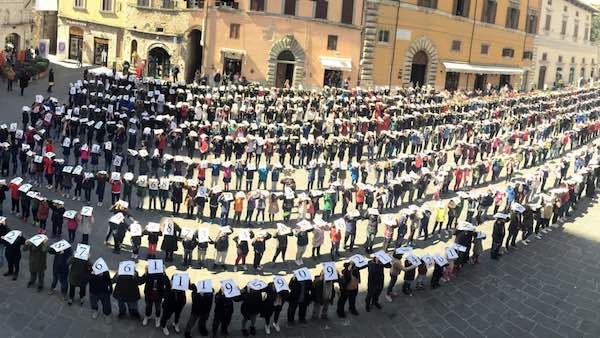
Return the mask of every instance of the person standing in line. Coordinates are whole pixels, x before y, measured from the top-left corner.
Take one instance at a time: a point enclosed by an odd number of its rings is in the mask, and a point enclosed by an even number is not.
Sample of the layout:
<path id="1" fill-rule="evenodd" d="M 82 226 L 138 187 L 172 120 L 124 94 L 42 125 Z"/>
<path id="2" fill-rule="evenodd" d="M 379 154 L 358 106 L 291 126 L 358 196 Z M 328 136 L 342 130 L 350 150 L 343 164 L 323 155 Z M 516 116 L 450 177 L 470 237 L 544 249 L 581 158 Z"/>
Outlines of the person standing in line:
<path id="1" fill-rule="evenodd" d="M 144 285 L 145 315 L 142 322 L 143 327 L 147 325 L 152 313 L 153 307 L 155 312 L 155 327 L 160 327 L 161 307 L 165 291 L 170 288 L 170 282 L 167 276 L 164 272 L 151 274 L 147 272 L 140 278 Z"/>
<path id="2" fill-rule="evenodd" d="M 391 267 L 391 264 L 389 263 L 385 265 L 375 256 L 368 264 L 368 274 L 367 295 L 365 300 L 366 304 L 365 310 L 370 313 L 371 306 L 375 306 L 377 309 L 381 309 L 382 307 L 379 302 L 379 297 L 383 289 L 384 279 L 384 267 Z"/>
<path id="3" fill-rule="evenodd" d="M 113 278 L 111 283 L 115 284 L 113 291 L 113 296 L 118 302 L 119 312 L 118 319 L 124 319 L 128 310 L 131 318 L 139 320 L 140 316 L 138 310 L 138 302 L 140 298 L 139 287 L 137 287 L 145 282 L 139 276 L 136 270 L 133 275 L 122 275 L 116 274 Z"/>
<path id="4" fill-rule="evenodd" d="M 345 305 L 347 301 L 349 304 L 349 309 L 350 313 L 356 316 L 358 315 L 356 308 L 356 298 L 358 293 L 358 289 L 361 279 L 359 268 L 355 266 L 353 262 L 349 260 L 349 262 L 344 263 L 344 269 L 342 270 L 340 282 L 340 296 L 337 305 L 337 315 L 341 318 L 345 318 Z"/>
<path id="5" fill-rule="evenodd" d="M 191 332 L 197 321 L 198 324 L 198 329 L 201 336 L 208 336 L 208 331 L 206 325 L 206 323 L 210 315 L 214 297 L 214 292 L 198 292 L 196 285 L 192 284 L 190 288 L 192 292 L 192 300 L 191 313 L 184 330 L 184 338 L 191 338 L 192 336 Z"/>
<path id="6" fill-rule="evenodd" d="M 311 295 L 313 291 L 313 285 L 311 280 L 299 281 L 293 276 L 289 284 L 290 291 L 290 295 L 288 301 L 288 308 L 287 319 L 289 324 L 295 324 L 295 318 L 296 310 L 298 310 L 298 315 L 300 323 L 306 323 L 306 313 L 311 301 Z"/>
<path id="7" fill-rule="evenodd" d="M 54 73 L 54 72 L 53 68 L 50 68 L 48 75 L 48 86 L 47 91 L 48 93 L 52 93 L 52 88 L 54 85 L 55 78 Z"/>
<path id="8" fill-rule="evenodd" d="M 179 321 L 181 313 L 186 303 L 186 296 L 185 291 L 174 289 L 169 287 L 165 290 L 165 294 L 162 305 L 162 314 L 160 320 L 160 326 L 164 335 L 167 336 L 169 335 L 169 331 L 167 327 L 167 323 L 171 317 L 174 316 L 174 321 L 172 325 L 173 328 L 176 333 L 180 333 Z M 189 284 L 187 287 L 189 288 Z"/>
<path id="9" fill-rule="evenodd" d="M 75 295 L 76 288 L 79 288 L 80 305 L 83 305 L 86 292 L 87 284 L 89 280 L 91 272 L 91 265 L 88 260 L 84 260 L 74 256 L 70 257 L 68 262 L 69 268 L 69 294 L 68 305 L 72 305 Z"/>
<path id="10" fill-rule="evenodd" d="M 69 272 L 69 260 L 72 256 L 72 251 L 71 247 L 66 249 L 58 252 L 51 248 L 47 251 L 52 255 L 54 255 L 53 264 L 53 274 L 51 286 L 47 294 L 51 295 L 55 292 L 55 288 L 60 281 L 61 294 L 63 295 L 63 300 L 67 301 L 68 284 Z"/>
<path id="11" fill-rule="evenodd" d="M 20 268 L 21 252 L 21 246 L 25 244 L 25 240 L 21 234 L 11 244 L 3 239 L 0 239 L 6 247 L 5 253 L 5 257 L 7 261 L 8 265 L 8 271 L 3 275 L 8 277 L 12 276 L 12 280 L 16 281 L 18 278 Z M 7 228 L 7 233 L 11 231 Z"/>
<path id="12" fill-rule="evenodd" d="M 42 291 L 44 283 L 44 278 L 46 267 L 46 262 L 48 246 L 48 240 L 46 237 L 43 242 L 36 246 L 28 240 L 25 243 L 22 250 L 30 252 L 29 259 L 29 266 L 31 277 L 27 285 L 28 288 L 32 287 L 37 279 L 38 285 L 38 292 Z"/>
<path id="13" fill-rule="evenodd" d="M 89 283 L 90 299 L 90 304 L 92 311 L 92 318 L 95 319 L 98 317 L 100 310 L 97 303 L 100 302 L 102 307 L 102 312 L 104 316 L 104 320 L 107 325 L 111 323 L 110 316 L 112 312 L 110 297 L 113 290 L 110 273 L 109 271 L 105 271 L 97 275 L 94 271 L 90 275 Z"/>

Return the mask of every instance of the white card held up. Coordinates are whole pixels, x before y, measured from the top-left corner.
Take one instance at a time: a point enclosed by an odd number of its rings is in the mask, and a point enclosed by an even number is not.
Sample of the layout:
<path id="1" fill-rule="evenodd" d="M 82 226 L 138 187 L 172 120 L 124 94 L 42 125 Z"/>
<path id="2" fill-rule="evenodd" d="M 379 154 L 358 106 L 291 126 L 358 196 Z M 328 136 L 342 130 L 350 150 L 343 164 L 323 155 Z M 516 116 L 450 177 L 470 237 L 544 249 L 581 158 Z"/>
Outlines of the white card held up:
<path id="1" fill-rule="evenodd" d="M 211 293 L 213 292 L 212 281 L 213 280 L 207 279 L 205 280 L 200 280 L 195 284 L 197 293 Z"/>
<path id="2" fill-rule="evenodd" d="M 336 267 L 335 262 L 324 262 L 323 265 L 323 276 L 325 281 L 334 281 L 338 279 L 338 273 Z"/>
<path id="3" fill-rule="evenodd" d="M 458 255 L 456 250 L 452 247 L 447 247 L 446 246 L 445 251 L 447 258 L 453 260 L 458 258 Z"/>
<path id="4" fill-rule="evenodd" d="M 119 275 L 128 276 L 132 276 L 134 275 L 136 270 L 135 267 L 135 262 L 133 261 L 123 261 L 119 263 L 118 272 Z"/>
<path id="5" fill-rule="evenodd" d="M 199 228 L 197 232 L 197 238 L 199 243 L 205 243 L 209 241 L 209 232 L 208 228 Z"/>
<path id="6" fill-rule="evenodd" d="M 19 185 L 23 182 L 23 178 L 19 177 L 17 177 L 13 178 L 10 182 L 12 184 Z"/>
<path id="7" fill-rule="evenodd" d="M 18 191 L 25 193 L 29 192 L 29 191 L 32 187 L 32 185 L 30 184 L 24 184 L 19 187 Z"/>
<path id="8" fill-rule="evenodd" d="M 448 262 L 447 259 L 439 254 L 435 254 L 433 257 L 434 260 L 437 265 L 441 267 L 442 267 L 449 263 Z"/>
<path id="9" fill-rule="evenodd" d="M 98 258 L 94 263 L 92 266 L 93 273 L 96 275 L 99 275 L 107 271 L 109 271 L 108 266 L 104 259 L 102 258 Z"/>
<path id="10" fill-rule="evenodd" d="M 129 228 L 130 236 L 133 237 L 138 237 L 142 235 L 142 228 L 140 224 L 136 222 L 135 222 L 131 224 Z"/>
<path id="11" fill-rule="evenodd" d="M 367 265 L 368 264 L 368 260 L 362 255 L 360 254 L 356 254 L 352 256 L 351 255 L 350 259 L 354 264 L 357 268 L 361 268 Z"/>
<path id="12" fill-rule="evenodd" d="M 74 253 L 74 257 L 83 260 L 87 260 L 89 259 L 90 251 L 90 246 L 88 245 L 79 243 L 76 248 L 75 252 Z"/>
<path id="13" fill-rule="evenodd" d="M 81 215 L 88 217 L 92 216 L 93 212 L 93 207 L 89 206 L 83 206 L 81 210 Z"/>
<path id="14" fill-rule="evenodd" d="M 160 259 L 149 259 L 147 262 L 148 273 L 151 274 L 156 274 L 163 273 L 164 271 L 164 265 L 162 260 Z"/>
<path id="15" fill-rule="evenodd" d="M 282 223 L 277 223 L 277 231 L 279 235 L 286 235 L 290 233 L 291 233 L 291 228 L 286 225 Z"/>
<path id="16" fill-rule="evenodd" d="M 191 228 L 186 227 L 182 227 L 181 230 L 181 237 L 185 239 L 191 240 L 193 237 L 195 231 Z"/>
<path id="17" fill-rule="evenodd" d="M 433 266 L 435 263 L 433 258 L 430 254 L 426 254 L 422 256 L 421 255 L 421 260 L 425 263 L 428 268 Z"/>
<path id="18" fill-rule="evenodd" d="M 238 287 L 235 282 L 231 279 L 227 279 L 220 282 L 221 288 L 222 289 L 224 294 L 227 298 L 231 298 L 236 297 L 241 295 L 241 293 Z"/>
<path id="19" fill-rule="evenodd" d="M 171 219 L 167 219 L 165 222 L 164 232 L 163 230 L 164 235 L 173 236 L 175 233 L 175 226 L 172 220 Z"/>
<path id="20" fill-rule="evenodd" d="M 37 234 L 35 235 L 29 239 L 29 242 L 33 245 L 37 247 L 41 244 L 46 240 L 47 240 L 47 236 L 43 234 Z"/>
<path id="21" fill-rule="evenodd" d="M 69 219 L 74 219 L 77 215 L 77 211 L 73 210 L 68 210 L 64 212 L 63 217 Z"/>
<path id="22" fill-rule="evenodd" d="M 267 287 L 267 283 L 264 282 L 258 279 L 254 279 L 250 281 L 249 281 L 247 285 L 249 288 L 254 290 L 259 291 L 264 289 Z"/>
<path id="23" fill-rule="evenodd" d="M 411 264 L 411 265 L 415 266 L 419 266 L 421 263 L 421 259 L 415 255 L 411 253 L 406 256 L 406 260 L 408 260 Z"/>
<path id="24" fill-rule="evenodd" d="M 477 233 L 477 239 L 486 239 L 486 237 L 487 237 L 485 232 L 479 231 Z"/>
<path id="25" fill-rule="evenodd" d="M 391 258 L 387 253 L 382 250 L 376 252 L 372 255 L 375 257 L 383 264 L 387 264 L 391 262 Z"/>
<path id="26" fill-rule="evenodd" d="M 298 269 L 293 272 L 297 280 L 300 281 L 312 280 L 312 276 L 309 269 L 305 267 Z"/>
<path id="27" fill-rule="evenodd" d="M 177 272 L 173 274 L 172 279 L 172 289 L 177 290 L 183 291 L 187 291 L 189 288 L 190 282 L 190 278 L 188 273 L 186 272 Z"/>
<path id="28" fill-rule="evenodd" d="M 71 247 L 71 244 L 65 240 L 61 240 L 49 246 L 53 249 L 53 250 L 57 252 L 61 252 Z"/>
<path id="29" fill-rule="evenodd" d="M 461 252 L 466 252 L 467 248 L 466 246 L 461 245 L 457 243 L 454 243 L 453 247 L 457 250 Z"/>
<path id="30" fill-rule="evenodd" d="M 346 223 L 344 219 L 345 218 L 337 218 L 333 223 L 336 227 L 336 228 L 340 230 L 345 231 L 346 227 Z"/>
<path id="31" fill-rule="evenodd" d="M 4 240 L 10 244 L 13 244 L 20 235 L 21 237 L 22 232 L 18 230 L 12 230 L 2 237 Z"/>
<path id="32" fill-rule="evenodd" d="M 273 281 L 275 288 L 276 292 L 289 291 L 290 291 L 289 285 L 288 284 L 283 277 L 279 276 L 275 276 L 273 277 Z"/>
<path id="33" fill-rule="evenodd" d="M 120 212 L 114 215 L 109 218 L 109 222 L 115 224 L 121 224 L 124 220 L 125 216 Z"/>
<path id="34" fill-rule="evenodd" d="M 407 254 L 411 254 L 413 252 L 413 248 L 409 246 L 400 246 L 402 247 L 398 247 L 395 251 L 396 254 L 401 254 L 403 255 Z"/>
<path id="35" fill-rule="evenodd" d="M 250 233 L 248 229 L 242 229 L 244 230 L 240 230 L 238 237 L 239 240 L 242 241 L 248 241 L 252 238 L 250 238 Z"/>

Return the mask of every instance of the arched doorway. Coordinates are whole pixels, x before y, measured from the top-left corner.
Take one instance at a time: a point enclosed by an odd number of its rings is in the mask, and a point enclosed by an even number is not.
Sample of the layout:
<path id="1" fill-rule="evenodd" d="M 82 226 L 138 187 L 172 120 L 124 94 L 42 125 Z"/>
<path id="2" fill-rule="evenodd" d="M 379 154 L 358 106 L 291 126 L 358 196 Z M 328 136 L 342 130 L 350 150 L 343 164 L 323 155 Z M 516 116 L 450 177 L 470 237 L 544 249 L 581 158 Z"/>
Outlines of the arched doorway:
<path id="1" fill-rule="evenodd" d="M 427 54 L 423 51 L 419 51 L 413 56 L 410 81 L 414 87 L 418 86 L 422 86 L 425 82 L 425 78 L 427 71 L 428 58 Z"/>
<path id="2" fill-rule="evenodd" d="M 5 39 L 5 49 L 11 49 L 17 51 L 21 50 L 20 49 L 20 36 L 16 33 L 12 33 L 8 35 L 7 35 Z"/>
<path id="3" fill-rule="evenodd" d="M 133 39 L 131 42 L 130 47 L 130 60 L 131 64 L 136 65 L 137 61 L 139 57 L 137 52 L 138 46 L 137 40 Z"/>
<path id="4" fill-rule="evenodd" d="M 538 82 L 537 87 L 539 90 L 544 90 L 545 84 L 546 70 L 546 66 L 541 66 L 539 70 L 538 78 Z"/>
<path id="5" fill-rule="evenodd" d="M 160 47 L 154 47 L 149 51 L 148 56 L 148 77 L 162 78 L 164 77 L 168 78 L 170 73 L 170 56 L 164 48 Z"/>
<path id="6" fill-rule="evenodd" d="M 286 82 L 291 86 L 292 85 L 295 65 L 295 58 L 292 52 L 288 50 L 280 52 L 277 58 L 277 65 L 275 81 L 275 86 L 281 88 L 285 86 Z"/>
<path id="7" fill-rule="evenodd" d="M 192 83 L 195 77 L 196 71 L 201 69 L 202 61 L 202 56 L 203 52 L 201 42 L 201 38 L 202 34 L 200 30 L 194 29 L 188 34 L 187 53 L 185 72 L 185 79 L 186 83 Z"/>

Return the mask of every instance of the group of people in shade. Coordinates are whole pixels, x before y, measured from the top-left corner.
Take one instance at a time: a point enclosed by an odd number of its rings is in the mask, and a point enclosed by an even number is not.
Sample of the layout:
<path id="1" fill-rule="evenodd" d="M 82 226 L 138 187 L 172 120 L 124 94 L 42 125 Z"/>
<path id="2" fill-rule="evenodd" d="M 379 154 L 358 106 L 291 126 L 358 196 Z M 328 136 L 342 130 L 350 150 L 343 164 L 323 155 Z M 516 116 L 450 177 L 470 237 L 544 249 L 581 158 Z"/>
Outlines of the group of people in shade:
<path id="1" fill-rule="evenodd" d="M 265 318 L 265 331 L 278 330 L 281 308 L 288 303 L 287 321 L 293 324 L 296 312 L 303 323 L 309 304 L 313 304 L 313 317 L 327 319 L 329 305 L 337 298 L 337 316 L 345 317 L 346 302 L 354 316 L 362 269 L 367 271 L 366 311 L 380 307 L 379 298 L 384 289 L 386 266 L 390 276 L 384 296 L 392 302 L 396 282 L 403 272 L 403 293 L 410 295 L 414 286 L 422 290 L 428 277 L 432 289 L 451 279 L 467 263 L 478 263 L 486 234 L 479 229 L 493 209 L 491 258 L 500 258 L 503 244 L 507 251 L 514 247 L 520 230 L 524 246 L 564 221 L 583 196 L 593 196 L 600 174 L 592 141 L 598 136 L 598 90 L 593 88 L 536 94 L 515 94 L 473 98 L 426 88 L 396 90 L 328 89 L 321 91 L 267 89 L 256 85 L 217 88 L 126 77 L 87 76 L 69 87 L 69 101 L 61 105 L 56 98 L 37 96 L 33 105 L 23 108 L 23 124 L 0 125 L 0 200 L 11 199 L 11 213 L 27 222 L 31 216 L 40 240 L 26 240 L 19 226 L 8 228 L 6 218 L 2 218 L 2 245 L 10 270 L 5 274 L 17 280 L 21 250 L 29 251 L 30 283 L 42 291 L 47 254 L 54 255 L 52 293 L 59 283 L 64 297 L 71 305 L 78 287 L 82 304 L 88 287 L 94 319 L 98 316 L 98 302 L 109 321 L 111 294 L 119 303 L 119 317 L 138 316 L 139 285 L 143 285 L 146 311 L 141 322 L 146 326 L 153 312 L 158 326 L 168 335 L 167 323 L 174 316 L 173 328 L 179 333 L 179 318 L 187 301 L 186 290 L 191 290 L 191 315 L 184 330 L 188 336 L 198 321 L 199 333 L 206 336 L 209 313 L 214 310 L 212 332 L 226 334 L 237 301 L 241 304 L 242 334 L 256 334 L 256 317 Z M 75 253 L 89 245 L 93 227 L 92 190 L 100 207 L 108 188 L 112 204 L 105 242 L 118 254 L 128 236 L 133 263 L 146 245 L 148 263 L 158 258 L 159 244 L 167 264 L 183 246 L 183 267 L 207 267 L 209 246 L 214 246 L 213 269 L 225 268 L 231 240 L 235 245 L 234 270 L 246 268 L 246 258 L 252 249 L 254 274 L 261 275 L 268 243 L 276 242 L 273 260 L 285 259 L 289 238 L 296 238 L 295 273 L 288 283 L 281 278 L 270 281 L 253 280 L 239 291 L 235 283 L 223 284 L 216 293 L 200 281 L 193 283 L 177 274 L 169 278 L 163 270 L 113 274 L 103 265 Z M 441 239 L 443 233 L 455 239 L 441 254 L 416 256 L 411 247 L 419 240 Z M 140 209 L 171 211 L 173 217 L 142 226 L 136 217 Z M 318 262 L 343 262 L 342 270 L 325 263 L 313 279 L 302 260 L 310 243 L 312 257 Z M 356 237 L 365 233 L 364 251 L 370 258 L 356 254 L 342 261 L 340 248 L 354 254 Z M 179 217 L 204 221 L 205 225 L 186 227 Z M 69 240 L 60 241 L 65 222 Z M 320 255 L 328 237 L 329 255 Z M 560 156 L 564 157 L 552 166 L 544 163 Z M 545 186 L 551 174 L 554 178 L 553 188 Z M 521 170 L 527 175 L 515 179 L 514 173 Z M 46 235 L 58 241 L 51 246 Z"/>

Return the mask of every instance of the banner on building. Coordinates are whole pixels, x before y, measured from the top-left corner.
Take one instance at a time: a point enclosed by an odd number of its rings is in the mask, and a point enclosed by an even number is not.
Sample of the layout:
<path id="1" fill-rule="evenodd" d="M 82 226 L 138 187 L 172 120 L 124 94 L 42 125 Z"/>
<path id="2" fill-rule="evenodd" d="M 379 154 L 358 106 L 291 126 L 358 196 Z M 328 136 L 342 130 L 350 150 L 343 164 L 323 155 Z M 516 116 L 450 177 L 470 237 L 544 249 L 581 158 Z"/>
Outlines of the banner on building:
<path id="1" fill-rule="evenodd" d="M 38 11 L 57 11 L 58 9 L 58 1 L 56 0 L 37 0 L 35 6 L 35 10 Z"/>

